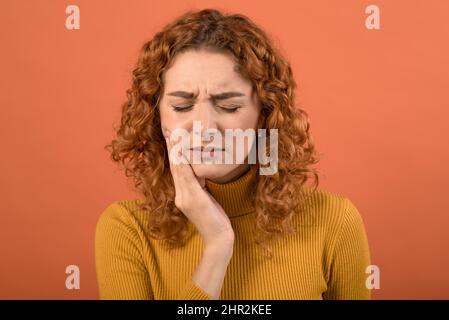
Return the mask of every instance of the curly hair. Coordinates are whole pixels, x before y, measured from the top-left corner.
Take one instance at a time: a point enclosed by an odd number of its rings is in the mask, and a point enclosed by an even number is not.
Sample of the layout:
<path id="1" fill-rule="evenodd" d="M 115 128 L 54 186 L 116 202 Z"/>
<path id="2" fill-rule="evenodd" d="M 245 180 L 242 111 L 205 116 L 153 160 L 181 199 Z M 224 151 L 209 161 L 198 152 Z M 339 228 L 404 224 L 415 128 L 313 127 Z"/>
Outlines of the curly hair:
<path id="1" fill-rule="evenodd" d="M 176 54 L 189 49 L 207 49 L 230 53 L 235 58 L 240 74 L 250 80 L 259 98 L 261 110 L 262 127 L 267 129 L 278 128 L 278 170 L 276 174 L 268 176 L 258 175 L 254 186 L 256 194 L 254 198 L 255 216 L 253 231 L 254 241 L 272 257 L 271 241 L 282 235 L 296 231 L 292 223 L 292 219 L 299 206 L 305 202 L 303 187 L 311 172 L 316 192 L 319 180 L 317 170 L 309 166 L 319 161 L 309 129 L 309 118 L 307 113 L 294 104 L 296 86 L 290 65 L 272 45 L 269 36 L 247 17 L 240 14 L 227 15 L 215 9 L 204 9 L 199 11 L 188 11 L 167 25 L 150 40 L 142 46 L 137 63 L 132 73 L 132 86 L 126 91 L 127 99 L 122 106 L 121 122 L 118 128 L 114 127 L 116 138 L 105 147 L 110 153 L 113 161 L 123 164 L 126 176 L 133 178 L 135 188 L 145 196 L 138 208 L 148 211 L 150 236 L 155 239 L 167 241 L 170 245 L 179 246 L 183 244 L 188 232 L 188 219 L 174 204 L 175 192 L 173 180 L 169 167 L 167 150 L 160 123 L 159 103 L 163 90 L 163 72 L 170 67 Z"/>

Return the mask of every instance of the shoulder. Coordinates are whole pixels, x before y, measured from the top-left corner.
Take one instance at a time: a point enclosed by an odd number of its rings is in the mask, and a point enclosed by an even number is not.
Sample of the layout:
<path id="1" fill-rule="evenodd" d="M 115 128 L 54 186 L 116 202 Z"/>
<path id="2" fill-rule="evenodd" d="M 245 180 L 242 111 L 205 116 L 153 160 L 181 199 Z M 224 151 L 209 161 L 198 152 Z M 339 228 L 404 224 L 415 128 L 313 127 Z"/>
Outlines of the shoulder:
<path id="1" fill-rule="evenodd" d="M 338 233 L 340 229 L 345 227 L 347 228 L 364 226 L 362 216 L 354 203 L 347 196 L 334 192 L 318 188 L 314 192 L 311 187 L 305 187 L 304 190 L 305 199 L 303 205 L 303 218 L 305 222 L 313 222 L 326 229 L 327 232 L 334 233 Z"/>
<path id="2" fill-rule="evenodd" d="M 308 197 L 305 201 L 305 209 L 299 214 L 305 222 L 300 224 L 301 227 L 310 226 L 323 242 L 323 248 L 327 263 L 326 265 L 330 265 L 332 258 L 336 256 L 344 256 L 348 261 L 353 258 L 369 261 L 369 248 L 366 230 L 362 216 L 355 204 L 347 197 L 341 194 L 320 189 L 318 189 L 314 192 L 309 188 L 306 193 Z"/>
<path id="3" fill-rule="evenodd" d="M 138 236 L 142 233 L 144 233 L 144 229 L 145 223 L 144 218 L 145 216 L 139 208 L 138 205 L 141 201 L 140 199 L 134 199 L 132 200 L 117 200 L 108 205 L 99 215 L 96 225 L 96 237 L 110 237 L 114 234 L 126 234 L 132 236 Z"/>
<path id="4" fill-rule="evenodd" d="M 97 225 L 113 220 L 119 220 L 123 222 L 128 223 L 132 220 L 133 210 L 137 208 L 137 204 L 138 200 L 116 200 L 109 204 L 105 208 L 101 213 L 97 221 Z"/>

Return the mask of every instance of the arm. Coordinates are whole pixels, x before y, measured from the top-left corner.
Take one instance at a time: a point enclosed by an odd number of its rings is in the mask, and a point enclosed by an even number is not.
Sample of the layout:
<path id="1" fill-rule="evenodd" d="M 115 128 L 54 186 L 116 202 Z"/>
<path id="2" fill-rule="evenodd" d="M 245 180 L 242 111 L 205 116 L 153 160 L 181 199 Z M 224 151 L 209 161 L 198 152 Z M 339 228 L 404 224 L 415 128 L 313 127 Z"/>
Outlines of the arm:
<path id="1" fill-rule="evenodd" d="M 215 300 L 219 298 L 224 279 L 228 265 L 232 256 L 232 244 L 218 244 L 215 246 L 210 246 L 206 247 L 202 258 L 195 271 L 192 276 L 192 280 L 204 291 L 206 292 L 210 298 Z"/>
<path id="2" fill-rule="evenodd" d="M 166 140 L 168 153 L 169 155 L 170 171 L 172 175 L 175 189 L 175 204 L 180 211 L 185 215 L 201 235 L 205 249 L 201 260 L 193 274 L 191 280 L 195 285 L 199 289 L 211 299 L 218 299 L 220 295 L 227 268 L 232 256 L 234 241 L 234 232 L 230 220 L 226 213 L 220 205 L 206 189 L 204 177 L 199 178 L 195 174 L 185 154 L 181 155 L 186 160 L 179 163 L 172 158 L 177 153 L 172 154 L 173 143 L 170 139 L 170 135 L 167 129 L 163 129 Z"/>
<path id="3" fill-rule="evenodd" d="M 334 242 L 330 268 L 330 276 L 328 284 L 328 289 L 323 295 L 323 299 L 328 300 L 371 299 L 371 292 L 366 286 L 366 280 L 368 276 L 365 271 L 370 262 L 370 253 L 366 234 L 363 221 L 358 211 L 349 199 L 345 199 L 345 209 L 339 231 Z"/>
<path id="4" fill-rule="evenodd" d="M 96 226 L 95 241 L 95 254 L 97 279 L 100 299 L 104 299 L 108 300 L 115 299 L 149 300 L 154 299 L 154 293 L 150 282 L 150 278 L 141 253 L 141 246 L 139 237 L 130 220 L 126 213 L 126 209 L 117 204 L 113 204 L 105 210 L 99 219 Z M 176 299 L 191 300 L 206 300 L 210 297 L 190 278 L 184 284 L 179 293 Z"/>

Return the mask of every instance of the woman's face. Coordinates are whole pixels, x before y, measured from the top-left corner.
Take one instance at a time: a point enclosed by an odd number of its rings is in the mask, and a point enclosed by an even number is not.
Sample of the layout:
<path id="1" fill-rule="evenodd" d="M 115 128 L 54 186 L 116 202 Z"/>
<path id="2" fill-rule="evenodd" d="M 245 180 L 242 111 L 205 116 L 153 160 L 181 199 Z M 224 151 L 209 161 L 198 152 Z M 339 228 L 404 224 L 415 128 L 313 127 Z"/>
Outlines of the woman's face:
<path id="1" fill-rule="evenodd" d="M 201 146 L 195 152 L 195 159 L 193 150 L 187 149 L 186 155 L 197 177 L 209 179 L 218 182 L 225 182 L 232 179 L 237 173 L 248 166 L 241 163 L 241 156 L 246 160 L 249 150 L 250 140 L 244 136 L 243 148 L 238 148 L 238 130 L 233 130 L 232 147 L 225 140 L 225 129 L 255 130 L 257 139 L 257 128 L 260 112 L 260 108 L 256 94 L 252 89 L 252 85 L 250 81 L 242 77 L 236 70 L 236 65 L 231 56 L 218 52 L 188 50 L 177 54 L 172 65 L 164 74 L 164 88 L 159 107 L 163 132 L 182 131 L 187 134 L 190 149 L 197 146 L 199 140 Z M 221 134 L 222 140 L 203 135 L 208 132 L 216 135 Z M 220 159 L 221 164 L 213 163 L 213 159 Z M 200 134 L 198 130 L 198 124 L 202 124 Z M 198 154 L 201 158 L 198 164 Z M 240 151 L 239 158 L 235 157 Z M 227 153 L 230 158 L 225 158 Z"/>

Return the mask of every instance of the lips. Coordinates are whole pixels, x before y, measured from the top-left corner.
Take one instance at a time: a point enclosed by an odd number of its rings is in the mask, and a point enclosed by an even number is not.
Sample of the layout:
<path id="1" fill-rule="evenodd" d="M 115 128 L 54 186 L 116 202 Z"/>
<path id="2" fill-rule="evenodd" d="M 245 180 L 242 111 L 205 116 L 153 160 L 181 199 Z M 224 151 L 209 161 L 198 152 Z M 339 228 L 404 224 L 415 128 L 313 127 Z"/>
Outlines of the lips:
<path id="1" fill-rule="evenodd" d="M 214 147 L 206 146 L 208 147 L 203 146 L 199 146 L 199 147 L 190 148 L 189 150 L 195 151 L 199 151 L 203 153 L 216 152 L 225 151 L 225 149 L 220 147 Z"/>

